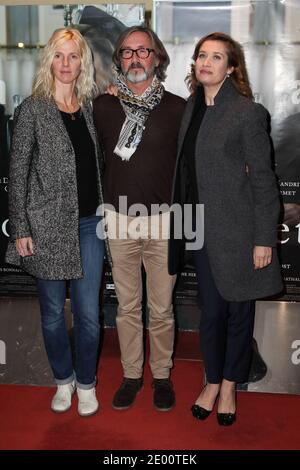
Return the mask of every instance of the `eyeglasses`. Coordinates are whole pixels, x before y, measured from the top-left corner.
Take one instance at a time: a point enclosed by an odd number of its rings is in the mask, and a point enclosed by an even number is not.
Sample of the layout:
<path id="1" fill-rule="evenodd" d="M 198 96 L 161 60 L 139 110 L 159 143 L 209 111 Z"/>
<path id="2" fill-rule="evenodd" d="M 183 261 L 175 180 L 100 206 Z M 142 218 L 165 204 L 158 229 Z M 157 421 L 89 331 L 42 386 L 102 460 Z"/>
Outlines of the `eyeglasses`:
<path id="1" fill-rule="evenodd" d="M 132 48 L 125 48 L 119 50 L 120 56 L 124 59 L 130 59 L 132 58 L 134 53 L 136 53 L 137 57 L 141 59 L 145 59 L 148 58 L 151 52 L 154 52 L 154 49 L 146 48 L 130 49 Z"/>

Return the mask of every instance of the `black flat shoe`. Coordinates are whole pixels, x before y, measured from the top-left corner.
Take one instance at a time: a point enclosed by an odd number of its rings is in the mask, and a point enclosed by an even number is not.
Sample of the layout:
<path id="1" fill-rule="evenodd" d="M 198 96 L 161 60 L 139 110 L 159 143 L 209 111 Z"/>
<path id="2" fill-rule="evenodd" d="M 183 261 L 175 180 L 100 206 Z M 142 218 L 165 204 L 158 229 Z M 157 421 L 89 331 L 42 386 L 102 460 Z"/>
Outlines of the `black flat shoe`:
<path id="1" fill-rule="evenodd" d="M 236 412 L 234 413 L 221 413 L 217 412 L 217 420 L 219 425 L 224 426 L 231 426 L 236 420 Z"/>
<path id="2" fill-rule="evenodd" d="M 198 405 L 194 404 L 191 408 L 192 415 L 197 419 L 202 421 L 208 418 L 208 417 L 211 413 L 212 410 L 209 411 L 202 407 Z"/>

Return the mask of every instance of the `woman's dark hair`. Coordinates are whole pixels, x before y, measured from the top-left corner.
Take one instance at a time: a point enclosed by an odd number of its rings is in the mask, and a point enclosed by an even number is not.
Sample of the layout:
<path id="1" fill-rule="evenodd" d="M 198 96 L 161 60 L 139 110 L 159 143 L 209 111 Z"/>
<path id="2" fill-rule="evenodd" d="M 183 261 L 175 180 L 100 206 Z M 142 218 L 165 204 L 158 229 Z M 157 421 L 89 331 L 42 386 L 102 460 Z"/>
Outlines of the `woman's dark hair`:
<path id="1" fill-rule="evenodd" d="M 196 45 L 192 59 L 196 61 L 199 55 L 199 51 L 204 43 L 207 41 L 219 41 L 224 43 L 225 45 L 228 58 L 228 67 L 234 67 L 231 77 L 232 81 L 239 93 L 251 99 L 253 99 L 252 91 L 249 82 L 245 61 L 244 53 L 241 45 L 223 32 L 214 32 L 200 39 Z M 195 93 L 199 83 L 196 77 L 194 64 L 192 64 L 190 73 L 186 77 L 185 81 L 189 90 L 193 95 Z"/>
<path id="2" fill-rule="evenodd" d="M 121 71 L 120 56 L 120 50 L 124 42 L 131 34 L 135 32 L 139 32 L 147 34 L 151 40 L 153 48 L 159 60 L 159 64 L 156 68 L 156 76 L 160 81 L 164 81 L 166 77 L 166 70 L 169 64 L 170 60 L 167 52 L 164 46 L 158 37 L 150 28 L 142 26 L 135 26 L 128 28 L 122 32 L 116 44 L 115 49 L 113 56 L 113 61 L 116 66 L 118 71 Z"/>

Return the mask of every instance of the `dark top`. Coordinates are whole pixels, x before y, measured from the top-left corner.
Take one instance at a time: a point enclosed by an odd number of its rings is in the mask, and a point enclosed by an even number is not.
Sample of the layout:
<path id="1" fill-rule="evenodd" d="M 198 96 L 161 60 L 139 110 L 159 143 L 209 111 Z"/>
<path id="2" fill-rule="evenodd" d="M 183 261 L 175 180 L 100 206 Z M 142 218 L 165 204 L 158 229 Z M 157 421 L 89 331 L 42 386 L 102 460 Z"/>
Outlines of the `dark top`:
<path id="1" fill-rule="evenodd" d="M 95 125 L 101 142 L 104 148 L 105 158 L 104 187 L 104 202 L 112 204 L 117 212 L 127 213 L 128 208 L 133 204 L 140 203 L 146 206 L 150 215 L 151 204 L 160 204 L 165 203 L 170 204 L 173 178 L 177 151 L 177 138 L 181 120 L 185 106 L 185 100 L 168 92 L 165 92 L 159 105 L 152 110 L 146 122 L 141 142 L 129 161 L 123 161 L 118 155 L 114 154 L 114 149 L 117 143 L 121 128 L 125 119 L 125 114 L 118 98 L 110 95 L 101 95 L 95 101 L 93 105 Z M 119 198 L 122 194 L 127 196 L 127 210 L 119 206 Z"/>
<path id="2" fill-rule="evenodd" d="M 195 163 L 195 149 L 197 136 L 203 119 L 207 108 L 204 97 L 203 89 L 201 86 L 197 91 L 193 113 L 190 124 L 185 137 L 182 151 L 187 165 L 189 182 L 188 186 L 189 190 L 188 201 L 195 204 L 200 202 L 199 197 L 197 186 L 196 170 Z"/>
<path id="3" fill-rule="evenodd" d="M 71 114 L 60 111 L 74 150 L 76 159 L 77 190 L 78 194 L 79 217 L 84 217 L 96 214 L 98 196 L 97 190 L 96 167 L 96 159 L 94 145 L 87 127 L 85 119 L 80 109 L 76 112 Z M 71 117 L 72 114 L 75 118 L 73 121 Z"/>

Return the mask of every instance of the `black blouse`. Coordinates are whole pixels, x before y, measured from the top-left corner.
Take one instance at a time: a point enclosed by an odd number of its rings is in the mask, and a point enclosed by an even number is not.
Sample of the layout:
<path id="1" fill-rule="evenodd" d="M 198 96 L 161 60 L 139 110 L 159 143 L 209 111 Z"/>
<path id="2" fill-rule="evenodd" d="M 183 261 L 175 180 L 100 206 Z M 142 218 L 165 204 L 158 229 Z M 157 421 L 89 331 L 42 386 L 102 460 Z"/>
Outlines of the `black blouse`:
<path id="1" fill-rule="evenodd" d="M 94 144 L 91 137 L 83 114 L 80 109 L 72 114 L 60 111 L 74 150 L 76 159 L 76 170 L 79 213 L 79 217 L 84 217 L 96 214 L 98 202 L 98 198 L 96 170 L 96 158 Z M 73 115 L 75 119 L 71 119 Z"/>
<path id="2" fill-rule="evenodd" d="M 194 204 L 199 203 L 199 196 L 197 186 L 197 182 L 195 160 L 195 149 L 197 136 L 203 119 L 207 108 L 207 106 L 205 102 L 203 88 L 199 87 L 197 91 L 196 96 L 193 112 L 189 128 L 188 128 L 183 145 L 183 155 L 187 166 L 189 178 L 189 196 L 186 202 L 190 202 Z"/>

